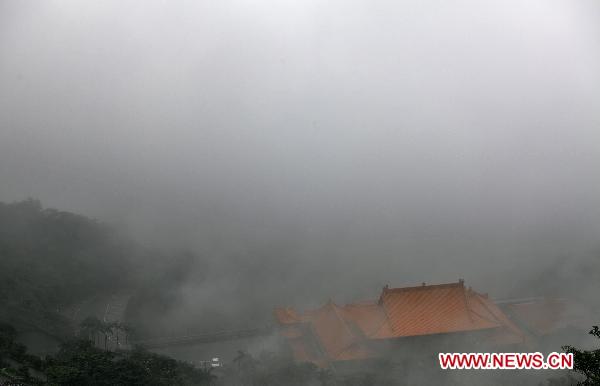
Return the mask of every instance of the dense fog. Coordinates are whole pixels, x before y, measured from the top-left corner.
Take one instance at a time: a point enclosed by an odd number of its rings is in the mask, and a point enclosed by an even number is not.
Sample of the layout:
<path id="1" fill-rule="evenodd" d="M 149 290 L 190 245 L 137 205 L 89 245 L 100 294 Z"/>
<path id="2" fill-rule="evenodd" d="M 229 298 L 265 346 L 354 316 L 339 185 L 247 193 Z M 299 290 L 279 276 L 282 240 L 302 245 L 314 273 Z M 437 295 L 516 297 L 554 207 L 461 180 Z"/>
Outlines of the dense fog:
<path id="1" fill-rule="evenodd" d="M 193 328 L 267 323 L 274 305 L 316 306 L 331 298 L 341 302 L 376 297 L 381 287 L 450 282 L 464 278 L 469 285 L 496 298 L 573 293 L 584 299 L 597 291 L 600 219 L 600 4 L 595 1 L 326 1 L 43 1 L 0 1 L 0 201 L 10 202 L 32 197 L 49 207 L 80 213 L 111 225 L 146 248 L 157 250 L 151 264 L 141 261 L 136 270 L 141 277 L 149 266 L 168 266 L 173 255 L 185 255 L 184 271 L 173 276 L 174 306 L 155 321 L 176 331 Z"/>

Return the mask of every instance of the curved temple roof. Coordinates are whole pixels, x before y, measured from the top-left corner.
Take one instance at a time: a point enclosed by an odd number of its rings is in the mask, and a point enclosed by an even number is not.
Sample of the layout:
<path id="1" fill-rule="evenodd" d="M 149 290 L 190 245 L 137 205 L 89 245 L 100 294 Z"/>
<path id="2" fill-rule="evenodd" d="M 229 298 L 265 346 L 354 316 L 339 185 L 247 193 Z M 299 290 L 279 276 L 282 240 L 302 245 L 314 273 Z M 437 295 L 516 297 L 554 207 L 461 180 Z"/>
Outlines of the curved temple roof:
<path id="1" fill-rule="evenodd" d="M 377 301 L 370 301 L 339 306 L 330 301 L 319 309 L 307 311 L 301 314 L 289 308 L 275 309 L 276 319 L 282 327 L 282 334 L 295 342 L 291 345 L 297 360 L 307 360 L 306 347 L 311 345 L 305 341 L 314 340 L 318 353 L 313 355 L 311 361 L 315 362 L 370 358 L 376 355 L 367 343 L 372 340 L 395 339 L 404 337 L 485 330 L 493 330 L 490 339 L 497 344 L 523 343 L 526 335 L 486 296 L 464 287 L 464 281 L 455 283 L 390 289 L 386 285 Z M 298 353 L 293 347 L 301 347 Z"/>

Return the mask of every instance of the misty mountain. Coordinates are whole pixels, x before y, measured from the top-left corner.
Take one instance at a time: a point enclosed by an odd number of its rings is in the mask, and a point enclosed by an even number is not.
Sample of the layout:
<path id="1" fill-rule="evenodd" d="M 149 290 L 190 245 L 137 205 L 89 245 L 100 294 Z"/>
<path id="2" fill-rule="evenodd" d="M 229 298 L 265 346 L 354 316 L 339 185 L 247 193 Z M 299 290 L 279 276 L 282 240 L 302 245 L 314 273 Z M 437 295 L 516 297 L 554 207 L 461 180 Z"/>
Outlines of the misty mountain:
<path id="1" fill-rule="evenodd" d="M 131 280 L 132 264 L 138 251 L 134 244 L 121 238 L 107 226 L 87 217 L 57 210 L 43 208 L 39 201 L 30 199 L 8 204 L 0 202 L 0 303 L 4 320 L 26 313 L 58 319 L 62 309 L 77 302 L 127 286 Z"/>

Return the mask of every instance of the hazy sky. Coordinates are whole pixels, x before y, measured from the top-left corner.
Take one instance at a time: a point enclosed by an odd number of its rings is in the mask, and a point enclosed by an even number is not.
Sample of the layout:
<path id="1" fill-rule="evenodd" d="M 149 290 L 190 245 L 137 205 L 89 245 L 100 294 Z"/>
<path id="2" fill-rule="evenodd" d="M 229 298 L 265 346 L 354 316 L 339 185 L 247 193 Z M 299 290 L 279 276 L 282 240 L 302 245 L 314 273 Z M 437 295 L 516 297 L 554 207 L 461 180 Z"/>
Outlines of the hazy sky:
<path id="1" fill-rule="evenodd" d="M 303 263 L 315 270 L 325 262 L 350 279 L 369 284 L 456 280 L 460 275 L 476 284 L 494 286 L 499 272 L 519 272 L 519 267 L 597 248 L 600 223 L 600 3 L 594 0 L 472 1 L 293 1 L 289 0 L 226 1 L 44 1 L 0 0 L 0 201 L 11 201 L 33 196 L 48 206 L 80 212 L 127 227 L 142 239 L 163 239 L 173 244 L 188 243 L 208 257 L 247 251 L 247 244 Z"/>

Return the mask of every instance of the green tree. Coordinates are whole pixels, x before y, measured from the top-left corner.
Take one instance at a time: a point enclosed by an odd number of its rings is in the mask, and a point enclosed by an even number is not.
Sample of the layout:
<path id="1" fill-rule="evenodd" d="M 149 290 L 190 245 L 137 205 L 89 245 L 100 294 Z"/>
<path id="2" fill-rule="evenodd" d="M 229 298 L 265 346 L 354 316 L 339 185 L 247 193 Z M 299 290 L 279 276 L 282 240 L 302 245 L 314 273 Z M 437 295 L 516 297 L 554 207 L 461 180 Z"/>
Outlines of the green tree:
<path id="1" fill-rule="evenodd" d="M 585 376 L 585 380 L 579 384 L 587 386 L 590 385 L 600 385 L 600 349 L 590 350 L 584 350 L 578 349 L 572 346 L 564 346 L 563 349 L 568 353 L 573 353 L 574 365 L 573 371 Z M 600 330 L 598 326 L 593 326 L 589 333 L 590 334 L 600 339 Z"/>
<path id="2" fill-rule="evenodd" d="M 57 355 L 47 358 L 45 370 L 51 385 L 129 386 L 143 385 L 158 386 L 172 386 L 211 385 L 215 378 L 210 372 L 162 355 L 156 354 L 137 348 L 131 351 L 120 351 L 116 352 L 99 349 L 93 346 L 92 342 L 87 340 L 71 341 L 64 345 Z"/>

